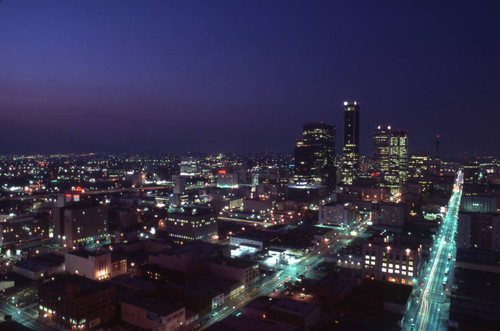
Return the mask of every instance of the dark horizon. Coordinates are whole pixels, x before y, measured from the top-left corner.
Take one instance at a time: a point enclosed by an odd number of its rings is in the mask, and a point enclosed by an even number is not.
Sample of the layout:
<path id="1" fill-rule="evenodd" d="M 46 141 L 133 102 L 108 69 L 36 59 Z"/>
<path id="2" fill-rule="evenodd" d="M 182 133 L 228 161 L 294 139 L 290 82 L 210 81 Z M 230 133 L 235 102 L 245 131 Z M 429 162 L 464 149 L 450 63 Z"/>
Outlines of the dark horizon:
<path id="1" fill-rule="evenodd" d="M 390 124 L 393 128 L 408 130 L 410 151 L 434 152 L 434 134 L 441 134 L 441 155 L 498 155 L 497 125 L 500 115 L 497 93 L 500 87 L 499 3 L 485 0 L 480 6 L 465 2 L 405 3 L 393 1 L 383 4 L 368 2 L 309 3 L 291 2 L 202 2 L 180 3 L 114 1 L 58 2 L 7 1 L 0 2 L 0 68 L 2 75 L 0 82 L 0 138 L 3 142 L 0 153 L 93 152 L 161 152 L 170 153 L 274 150 L 291 153 L 305 122 L 324 121 L 337 127 L 337 151 L 341 150 L 343 101 L 360 102 L 360 154 L 372 156 L 372 132 L 378 124 Z"/>

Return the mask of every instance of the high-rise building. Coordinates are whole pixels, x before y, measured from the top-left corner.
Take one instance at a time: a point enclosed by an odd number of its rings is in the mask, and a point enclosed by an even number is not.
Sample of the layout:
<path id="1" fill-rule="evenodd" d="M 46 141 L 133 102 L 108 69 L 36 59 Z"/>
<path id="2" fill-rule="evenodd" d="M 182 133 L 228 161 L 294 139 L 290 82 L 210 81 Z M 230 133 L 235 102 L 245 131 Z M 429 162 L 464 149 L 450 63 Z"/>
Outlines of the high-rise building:
<path id="1" fill-rule="evenodd" d="M 389 169 L 389 165 L 391 134 L 392 133 L 391 126 L 383 125 L 379 125 L 374 131 L 374 138 L 373 136 L 374 144 L 374 150 L 373 154 L 376 166 L 376 171 L 377 171 L 383 174 L 387 173 Z"/>
<path id="2" fill-rule="evenodd" d="M 342 178 L 342 183 L 345 185 L 351 185 L 354 179 L 358 177 L 359 164 L 359 105 L 355 100 L 351 105 L 349 102 L 344 102 L 344 130 L 343 153 Z"/>
<path id="3" fill-rule="evenodd" d="M 320 122 L 314 123 L 307 123 L 303 125 L 303 138 L 297 141 L 295 149 L 295 183 L 301 185 L 314 185 L 323 184 L 332 187 L 335 185 L 335 167 L 334 163 L 335 159 L 335 136 L 336 130 L 334 125 Z"/>
<path id="4" fill-rule="evenodd" d="M 390 141 L 389 162 L 389 170 L 386 179 L 387 183 L 395 190 L 399 189 L 400 185 L 406 182 L 408 175 L 408 168 L 407 170 L 408 163 L 407 159 L 408 147 L 408 136 L 406 130 L 392 130 Z"/>

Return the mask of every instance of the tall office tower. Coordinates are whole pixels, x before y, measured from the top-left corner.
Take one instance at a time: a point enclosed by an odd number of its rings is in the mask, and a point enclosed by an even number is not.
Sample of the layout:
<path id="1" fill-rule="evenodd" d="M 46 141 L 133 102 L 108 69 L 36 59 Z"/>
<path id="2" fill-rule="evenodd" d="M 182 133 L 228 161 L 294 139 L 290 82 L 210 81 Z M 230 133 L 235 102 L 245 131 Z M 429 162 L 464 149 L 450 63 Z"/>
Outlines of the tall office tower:
<path id="1" fill-rule="evenodd" d="M 180 175 L 183 176 L 187 176 L 191 177 L 198 176 L 201 174 L 199 160 L 196 158 L 192 156 L 181 157 L 180 170 Z"/>
<path id="2" fill-rule="evenodd" d="M 344 101 L 344 130 L 343 153 L 342 178 L 342 183 L 345 185 L 349 185 L 353 183 L 354 179 L 356 179 L 358 175 L 359 163 L 359 104 L 355 101 L 351 104 Z"/>
<path id="3" fill-rule="evenodd" d="M 387 182 L 391 188 L 391 190 L 393 193 L 399 189 L 400 185 L 406 182 L 408 175 L 407 162 L 408 140 L 407 130 L 393 130 L 391 135 L 390 142 L 390 158 L 388 175 L 386 177 Z"/>
<path id="4" fill-rule="evenodd" d="M 321 122 L 307 123 L 303 125 L 303 138 L 297 141 L 295 149 L 295 183 L 299 185 L 312 185 L 323 184 L 331 187 L 335 187 L 335 159 L 336 129 L 334 125 Z"/>
<path id="5" fill-rule="evenodd" d="M 373 154 L 376 167 L 376 171 L 377 171 L 383 174 L 387 173 L 389 169 L 389 165 L 391 133 L 391 126 L 383 125 L 379 125 L 374 131 L 374 137 L 373 135 L 374 145 L 374 150 Z"/>

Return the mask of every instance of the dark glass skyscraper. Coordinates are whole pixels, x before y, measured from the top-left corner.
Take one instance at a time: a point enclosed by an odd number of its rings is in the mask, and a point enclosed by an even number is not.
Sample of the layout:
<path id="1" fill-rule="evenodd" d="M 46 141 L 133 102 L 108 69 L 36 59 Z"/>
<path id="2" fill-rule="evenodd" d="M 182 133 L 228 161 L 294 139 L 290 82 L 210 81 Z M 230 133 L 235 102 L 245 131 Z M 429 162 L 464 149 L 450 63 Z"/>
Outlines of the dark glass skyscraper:
<path id="1" fill-rule="evenodd" d="M 343 153 L 342 182 L 344 185 L 348 185 L 352 184 L 353 180 L 357 178 L 359 167 L 359 104 L 355 101 L 351 104 L 344 101 L 344 130 Z"/>
<path id="2" fill-rule="evenodd" d="M 307 123 L 303 125 L 303 138 L 297 141 L 295 149 L 295 183 L 301 185 L 312 185 L 323 184 L 333 188 L 335 184 L 335 158 L 336 130 L 334 125 L 321 122 L 315 123 Z"/>

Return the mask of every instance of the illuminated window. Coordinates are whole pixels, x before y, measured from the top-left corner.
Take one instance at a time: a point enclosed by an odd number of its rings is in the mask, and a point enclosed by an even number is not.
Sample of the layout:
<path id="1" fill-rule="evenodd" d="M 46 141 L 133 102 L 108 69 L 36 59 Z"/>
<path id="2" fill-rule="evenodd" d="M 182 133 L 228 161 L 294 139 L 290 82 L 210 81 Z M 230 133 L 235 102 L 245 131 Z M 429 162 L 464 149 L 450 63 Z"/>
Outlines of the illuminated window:
<path id="1" fill-rule="evenodd" d="M 408 272 L 408 276 L 412 277 L 413 276 L 413 272 Z"/>
<path id="2" fill-rule="evenodd" d="M 387 269 L 386 268 L 382 268 L 381 271 L 383 272 L 387 272 Z"/>
<path id="3" fill-rule="evenodd" d="M 389 274 L 390 273 L 393 273 L 393 269 L 388 269 Z"/>

